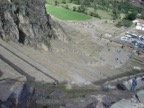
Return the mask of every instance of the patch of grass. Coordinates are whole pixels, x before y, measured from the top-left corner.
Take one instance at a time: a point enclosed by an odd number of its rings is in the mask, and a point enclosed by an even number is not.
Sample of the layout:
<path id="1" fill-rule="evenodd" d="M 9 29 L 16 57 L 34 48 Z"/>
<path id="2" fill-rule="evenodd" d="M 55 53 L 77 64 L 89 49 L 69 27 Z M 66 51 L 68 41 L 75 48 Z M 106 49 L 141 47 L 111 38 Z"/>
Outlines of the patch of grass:
<path id="1" fill-rule="evenodd" d="M 67 94 L 65 98 L 73 98 L 82 97 L 86 95 L 87 94 L 91 93 L 96 92 L 96 89 L 88 89 L 80 88 L 66 89 L 65 85 L 63 84 L 61 84 L 57 86 L 51 85 L 47 85 L 47 93 L 46 91 L 47 98 L 50 98 L 49 95 L 56 90 L 59 90 L 65 92 Z"/>
<path id="2" fill-rule="evenodd" d="M 95 11 L 100 15 L 101 18 L 108 19 L 112 19 L 112 17 L 111 13 L 104 10 L 102 10 L 99 9 Z"/>
<path id="3" fill-rule="evenodd" d="M 56 90 L 59 90 L 67 94 L 66 97 L 63 97 L 67 99 L 68 98 L 72 98 L 83 97 L 88 94 L 95 93 L 97 92 L 97 89 L 91 88 L 87 88 L 75 87 L 72 89 L 66 89 L 66 87 L 64 83 L 60 84 L 56 86 L 52 84 L 48 84 L 34 83 L 28 82 L 30 83 L 26 83 L 29 85 L 35 87 L 36 93 L 42 93 L 44 94 L 46 98 L 53 98 L 49 96 L 51 95 L 50 94 Z"/>
<path id="4" fill-rule="evenodd" d="M 136 60 L 134 59 L 133 59 L 130 61 L 134 64 L 132 65 L 138 65 L 142 67 L 143 67 L 143 68 L 144 70 L 143 64 L 144 66 L 144 63 Z"/>
<path id="5" fill-rule="evenodd" d="M 68 95 L 67 94 L 67 98 L 72 98 L 83 97 L 88 94 L 96 92 L 98 90 L 92 89 L 84 89 L 80 88 L 82 89 L 77 89 L 65 90 L 65 91 Z"/>
<path id="6" fill-rule="evenodd" d="M 57 18 L 58 18 L 62 20 L 75 20 L 79 21 L 84 20 L 88 20 L 92 18 L 91 16 L 85 15 L 80 13 L 74 12 L 70 10 L 65 9 L 60 7 L 49 5 L 46 6 L 47 13 L 56 17 Z"/>

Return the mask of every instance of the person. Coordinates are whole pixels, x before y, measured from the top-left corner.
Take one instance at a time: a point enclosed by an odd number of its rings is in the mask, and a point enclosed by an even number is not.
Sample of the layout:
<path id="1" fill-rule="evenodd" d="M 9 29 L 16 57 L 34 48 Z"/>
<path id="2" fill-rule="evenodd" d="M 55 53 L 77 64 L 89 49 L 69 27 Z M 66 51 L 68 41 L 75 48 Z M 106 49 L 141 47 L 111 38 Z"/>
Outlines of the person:
<path id="1" fill-rule="evenodd" d="M 140 102 L 140 100 L 136 92 L 135 95 L 134 95 L 138 102 Z"/>
<path id="2" fill-rule="evenodd" d="M 131 91 L 135 91 L 136 85 L 137 85 L 136 76 L 132 81 Z"/>

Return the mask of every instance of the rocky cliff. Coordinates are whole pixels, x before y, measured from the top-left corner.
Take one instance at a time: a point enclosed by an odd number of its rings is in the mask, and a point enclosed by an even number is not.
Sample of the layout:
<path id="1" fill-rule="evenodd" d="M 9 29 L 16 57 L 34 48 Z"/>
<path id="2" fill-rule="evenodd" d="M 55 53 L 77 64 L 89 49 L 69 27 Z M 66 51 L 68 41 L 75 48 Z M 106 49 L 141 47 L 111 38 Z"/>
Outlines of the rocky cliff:
<path id="1" fill-rule="evenodd" d="M 46 14 L 44 0 L 0 0 L 0 37 L 4 40 L 8 41 L 10 40 L 35 47 L 39 47 L 43 44 L 49 47 L 51 38 L 54 37 L 52 28 L 51 27 L 49 20 L 50 19 L 48 15 Z"/>

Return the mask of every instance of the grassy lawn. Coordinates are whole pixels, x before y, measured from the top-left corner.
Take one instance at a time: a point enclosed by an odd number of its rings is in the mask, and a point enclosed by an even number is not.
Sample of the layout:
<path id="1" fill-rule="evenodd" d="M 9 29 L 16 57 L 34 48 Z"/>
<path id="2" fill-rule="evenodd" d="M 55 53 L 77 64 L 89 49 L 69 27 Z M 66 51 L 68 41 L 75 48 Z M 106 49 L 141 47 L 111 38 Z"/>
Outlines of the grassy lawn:
<path id="1" fill-rule="evenodd" d="M 93 18 L 91 16 L 85 15 L 80 13 L 74 12 L 70 10 L 65 9 L 61 7 L 54 6 L 50 5 L 47 5 L 46 8 L 48 14 L 55 16 L 55 17 L 60 19 L 63 20 L 77 20 L 78 21 L 83 20 L 87 20 Z"/>

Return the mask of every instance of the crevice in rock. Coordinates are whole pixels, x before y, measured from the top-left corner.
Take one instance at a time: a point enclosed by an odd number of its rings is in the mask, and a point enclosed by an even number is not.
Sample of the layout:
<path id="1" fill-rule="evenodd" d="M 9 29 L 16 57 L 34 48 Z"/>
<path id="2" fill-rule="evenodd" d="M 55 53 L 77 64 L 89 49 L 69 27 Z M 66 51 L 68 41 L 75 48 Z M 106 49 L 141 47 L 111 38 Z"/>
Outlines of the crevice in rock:
<path id="1" fill-rule="evenodd" d="M 0 38 L 3 39 L 2 31 L 0 31 Z"/>
<path id="2" fill-rule="evenodd" d="M 24 44 L 25 42 L 25 40 L 26 36 L 24 32 L 19 29 L 19 38 L 18 42 Z"/>

